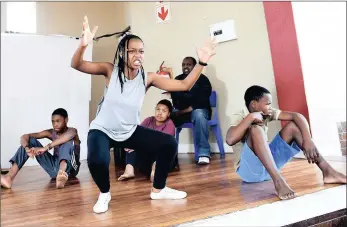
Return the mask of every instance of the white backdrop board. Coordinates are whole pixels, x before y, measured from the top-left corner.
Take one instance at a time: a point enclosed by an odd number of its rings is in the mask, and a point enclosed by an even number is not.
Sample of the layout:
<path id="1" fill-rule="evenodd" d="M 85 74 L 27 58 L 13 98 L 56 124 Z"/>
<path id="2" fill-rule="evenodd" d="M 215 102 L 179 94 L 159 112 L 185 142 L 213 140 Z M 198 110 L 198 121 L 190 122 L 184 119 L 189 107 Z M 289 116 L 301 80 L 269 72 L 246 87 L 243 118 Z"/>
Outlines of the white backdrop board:
<path id="1" fill-rule="evenodd" d="M 20 145 L 20 136 L 26 133 L 37 132 L 45 129 L 52 128 L 51 121 L 51 115 L 54 110 L 58 108 L 65 108 L 69 115 L 69 126 L 77 128 L 82 143 L 81 150 L 81 159 L 86 159 L 87 151 L 86 142 L 89 125 L 89 104 L 91 97 L 91 76 L 77 71 L 70 67 L 70 63 L 74 52 L 78 46 L 79 40 L 64 36 L 51 36 L 16 34 L 11 34 L 1 33 L 1 167 L 5 168 L 10 166 L 9 159 L 13 156 Z M 90 45 L 86 51 L 85 56 L 86 60 L 92 60 L 92 45 Z M 29 159 L 25 165 L 38 165 L 36 160 Z M 44 139 L 40 142 L 44 145 L 48 144 L 48 139 Z"/>
<path id="2" fill-rule="evenodd" d="M 324 156 L 342 156 L 340 141 L 337 123 L 346 121 L 346 2 L 292 2 L 293 13 L 299 49 L 308 108 L 313 139 L 317 146 L 320 152 Z"/>

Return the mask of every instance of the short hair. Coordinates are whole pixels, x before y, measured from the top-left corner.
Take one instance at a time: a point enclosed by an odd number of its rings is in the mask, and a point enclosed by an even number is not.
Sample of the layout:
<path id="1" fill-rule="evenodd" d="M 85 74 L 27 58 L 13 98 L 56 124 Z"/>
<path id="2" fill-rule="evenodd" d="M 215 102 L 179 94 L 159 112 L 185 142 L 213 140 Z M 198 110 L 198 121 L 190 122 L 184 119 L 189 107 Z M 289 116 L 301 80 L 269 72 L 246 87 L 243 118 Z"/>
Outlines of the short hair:
<path id="1" fill-rule="evenodd" d="M 253 100 L 258 101 L 265 95 L 263 94 L 271 94 L 270 91 L 263 87 L 256 85 L 254 85 L 250 87 L 246 90 L 244 97 L 245 103 L 248 108 L 249 105 Z"/>
<path id="2" fill-rule="evenodd" d="M 184 58 L 184 60 L 187 59 L 191 59 L 193 63 L 194 67 L 197 63 L 197 62 L 195 58 L 190 56 L 188 56 Z"/>
<path id="3" fill-rule="evenodd" d="M 161 104 L 167 106 L 169 110 L 169 113 L 171 113 L 173 109 L 172 103 L 168 100 L 166 99 L 164 99 L 160 101 L 156 104 L 158 105 Z"/>
<path id="4" fill-rule="evenodd" d="M 52 116 L 55 115 L 59 115 L 63 117 L 63 118 L 67 118 L 68 116 L 68 114 L 66 110 L 62 108 L 57 108 L 59 109 L 54 110 L 52 114 Z"/>

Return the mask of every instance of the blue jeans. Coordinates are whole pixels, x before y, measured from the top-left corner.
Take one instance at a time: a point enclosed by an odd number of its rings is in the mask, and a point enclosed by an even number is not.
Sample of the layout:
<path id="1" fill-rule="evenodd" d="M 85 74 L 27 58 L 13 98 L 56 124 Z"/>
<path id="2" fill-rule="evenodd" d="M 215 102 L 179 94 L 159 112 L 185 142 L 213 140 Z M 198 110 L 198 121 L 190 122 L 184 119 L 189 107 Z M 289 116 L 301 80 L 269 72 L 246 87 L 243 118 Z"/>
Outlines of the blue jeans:
<path id="1" fill-rule="evenodd" d="M 243 147 L 241 153 L 240 167 L 236 171 L 243 181 L 250 183 L 260 182 L 270 180 L 271 178 L 269 174 L 259 159 L 254 153 L 251 149 L 246 142 Z M 269 145 L 276 167 L 278 171 L 288 162 L 301 150 L 295 141 L 291 144 L 287 144 L 281 137 L 278 133 Z"/>
<path id="2" fill-rule="evenodd" d="M 181 125 L 184 123 L 192 123 L 194 127 L 193 131 L 194 141 L 198 148 L 199 157 L 210 157 L 210 145 L 208 140 L 209 138 L 208 122 L 210 119 L 209 111 L 206 109 L 196 109 L 191 112 L 192 113 L 176 116 L 174 114 L 171 118 L 173 121 L 176 127 Z"/>
<path id="3" fill-rule="evenodd" d="M 59 153 L 57 156 L 56 154 L 52 155 L 47 151 L 42 154 L 35 157 L 37 161 L 42 167 L 50 176 L 52 178 L 56 178 L 59 170 L 60 161 L 65 160 L 67 163 L 67 167 L 66 172 L 69 176 L 74 177 L 78 174 L 80 165 L 79 159 L 76 160 L 76 157 L 74 151 L 74 145 L 72 140 L 71 140 L 59 146 Z M 26 152 L 24 147 L 20 146 L 15 154 L 10 160 L 11 164 L 16 163 L 19 169 L 21 169 L 29 157 Z M 29 147 L 42 147 L 41 143 L 37 139 L 30 137 L 29 143 Z"/>

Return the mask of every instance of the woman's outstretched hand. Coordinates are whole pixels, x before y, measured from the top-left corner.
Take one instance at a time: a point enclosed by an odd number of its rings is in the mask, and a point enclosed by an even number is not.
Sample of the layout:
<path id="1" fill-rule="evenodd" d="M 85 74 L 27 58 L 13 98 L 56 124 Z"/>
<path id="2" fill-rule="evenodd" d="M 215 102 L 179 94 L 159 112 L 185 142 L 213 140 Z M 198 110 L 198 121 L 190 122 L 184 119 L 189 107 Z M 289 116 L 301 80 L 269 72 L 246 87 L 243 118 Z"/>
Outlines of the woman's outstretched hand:
<path id="1" fill-rule="evenodd" d="M 204 44 L 201 48 L 197 48 L 196 46 L 196 51 L 199 59 L 201 62 L 206 63 L 209 61 L 212 56 L 216 54 L 215 49 L 217 42 L 215 37 L 210 37 Z"/>
<path id="2" fill-rule="evenodd" d="M 98 28 L 98 26 L 95 26 L 91 32 L 90 30 L 87 16 L 85 16 L 84 19 L 82 33 L 81 42 L 81 46 L 87 46 L 93 39 Z"/>

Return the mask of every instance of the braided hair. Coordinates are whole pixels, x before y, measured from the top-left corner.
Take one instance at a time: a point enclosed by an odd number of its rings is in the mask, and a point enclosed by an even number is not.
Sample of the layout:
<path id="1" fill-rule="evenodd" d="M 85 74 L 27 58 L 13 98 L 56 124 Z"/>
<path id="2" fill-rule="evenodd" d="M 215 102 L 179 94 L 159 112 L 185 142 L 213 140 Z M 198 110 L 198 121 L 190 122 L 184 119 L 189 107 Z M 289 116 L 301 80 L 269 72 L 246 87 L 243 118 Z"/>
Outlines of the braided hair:
<path id="1" fill-rule="evenodd" d="M 143 42 L 141 38 L 135 35 L 131 34 L 126 34 L 122 37 L 120 37 L 120 41 L 118 45 L 114 59 L 114 64 L 118 66 L 118 76 L 121 86 L 121 92 L 123 92 L 123 87 L 125 81 L 126 83 L 126 79 L 124 71 L 125 70 L 125 66 L 128 62 L 128 49 L 129 41 L 132 39 L 137 39 Z M 144 69 L 142 65 L 141 66 L 141 72 L 144 86 L 146 86 L 145 83 L 145 78 Z M 128 76 L 129 74 L 129 69 L 127 66 L 128 70 Z M 124 75 L 124 79 L 122 78 L 122 74 Z"/>

